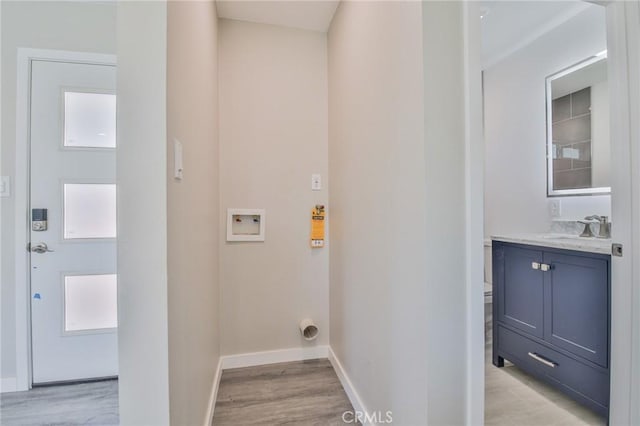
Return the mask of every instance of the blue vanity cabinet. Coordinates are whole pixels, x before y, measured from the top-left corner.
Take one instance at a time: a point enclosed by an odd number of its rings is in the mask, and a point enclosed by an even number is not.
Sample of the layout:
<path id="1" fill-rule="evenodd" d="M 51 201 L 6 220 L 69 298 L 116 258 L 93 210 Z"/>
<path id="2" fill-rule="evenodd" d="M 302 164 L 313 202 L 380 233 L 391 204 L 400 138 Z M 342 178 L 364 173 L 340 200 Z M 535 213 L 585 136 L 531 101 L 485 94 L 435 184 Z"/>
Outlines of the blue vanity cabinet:
<path id="1" fill-rule="evenodd" d="M 608 416 L 609 396 L 610 300 L 610 256 L 606 255 L 496 241 L 493 244 L 493 364 L 502 368 L 505 359 L 605 416 Z"/>

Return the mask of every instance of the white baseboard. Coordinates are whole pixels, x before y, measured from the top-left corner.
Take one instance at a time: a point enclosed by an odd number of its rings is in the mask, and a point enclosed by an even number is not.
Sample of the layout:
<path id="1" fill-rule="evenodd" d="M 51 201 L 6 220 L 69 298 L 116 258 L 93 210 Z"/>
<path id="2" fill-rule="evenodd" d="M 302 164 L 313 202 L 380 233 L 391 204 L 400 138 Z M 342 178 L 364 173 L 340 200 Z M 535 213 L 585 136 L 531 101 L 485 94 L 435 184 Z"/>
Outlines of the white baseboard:
<path id="1" fill-rule="evenodd" d="M 10 377 L 6 378 L 0 378 L 0 393 L 10 392 L 14 392 L 17 391 L 17 379 L 14 377 Z"/>
<path id="2" fill-rule="evenodd" d="M 213 381 L 212 386 L 207 413 L 205 420 L 205 426 L 211 426 L 213 418 L 217 397 L 222 371 L 222 359 L 219 359 L 216 372 Z"/>
<path id="3" fill-rule="evenodd" d="M 331 348 L 329 348 L 328 358 L 334 369 L 352 405 L 355 412 L 369 413 L 362 401 L 359 395 L 339 360 Z M 372 424 L 365 422 L 363 426 L 368 426 Z"/>
<path id="4" fill-rule="evenodd" d="M 229 355 L 221 357 L 222 370 L 278 363 L 321 358 L 327 358 L 329 353 L 329 346 L 316 346 L 307 348 L 294 348 L 270 351 L 258 352 L 233 355 Z"/>

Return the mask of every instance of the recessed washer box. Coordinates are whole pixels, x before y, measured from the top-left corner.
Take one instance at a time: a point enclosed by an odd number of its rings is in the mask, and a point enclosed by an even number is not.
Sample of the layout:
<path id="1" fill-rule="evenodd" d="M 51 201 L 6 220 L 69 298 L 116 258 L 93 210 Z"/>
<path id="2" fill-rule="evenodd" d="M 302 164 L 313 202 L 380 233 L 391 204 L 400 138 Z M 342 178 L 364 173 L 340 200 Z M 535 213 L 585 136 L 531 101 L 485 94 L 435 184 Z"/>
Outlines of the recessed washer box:
<path id="1" fill-rule="evenodd" d="M 227 211 L 227 241 L 265 241 L 265 209 L 247 209 L 229 208 Z"/>

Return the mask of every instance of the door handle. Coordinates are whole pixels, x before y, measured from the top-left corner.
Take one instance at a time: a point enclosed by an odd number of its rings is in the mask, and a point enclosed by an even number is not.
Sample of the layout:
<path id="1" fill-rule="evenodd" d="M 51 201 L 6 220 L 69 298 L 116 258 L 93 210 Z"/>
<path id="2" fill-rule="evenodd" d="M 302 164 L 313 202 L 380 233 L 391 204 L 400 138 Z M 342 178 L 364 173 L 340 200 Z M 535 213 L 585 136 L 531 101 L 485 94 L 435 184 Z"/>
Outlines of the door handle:
<path id="1" fill-rule="evenodd" d="M 37 243 L 39 244 L 31 245 L 30 250 L 32 252 L 38 253 L 41 254 L 48 252 L 53 252 L 54 250 L 49 249 L 46 243 Z"/>
<path id="2" fill-rule="evenodd" d="M 530 352 L 528 352 L 528 355 L 532 358 L 541 363 L 552 368 L 555 368 L 558 364 L 555 363 L 543 357 L 536 353 Z"/>
<path id="3" fill-rule="evenodd" d="M 536 270 L 540 270 L 544 272 L 547 272 L 551 270 L 552 269 L 552 265 L 536 262 L 532 262 L 531 265 L 532 269 Z"/>

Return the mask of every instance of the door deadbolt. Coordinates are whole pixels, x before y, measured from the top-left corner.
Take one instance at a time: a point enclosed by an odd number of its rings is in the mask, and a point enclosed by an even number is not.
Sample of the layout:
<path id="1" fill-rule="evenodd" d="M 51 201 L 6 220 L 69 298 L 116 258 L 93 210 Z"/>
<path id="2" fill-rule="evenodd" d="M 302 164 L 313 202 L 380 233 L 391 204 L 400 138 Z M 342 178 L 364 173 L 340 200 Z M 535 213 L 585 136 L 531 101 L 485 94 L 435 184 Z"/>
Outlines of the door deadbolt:
<path id="1" fill-rule="evenodd" d="M 47 209 L 41 208 L 33 208 L 32 211 L 32 231 L 39 232 L 46 231 L 48 228 Z"/>

